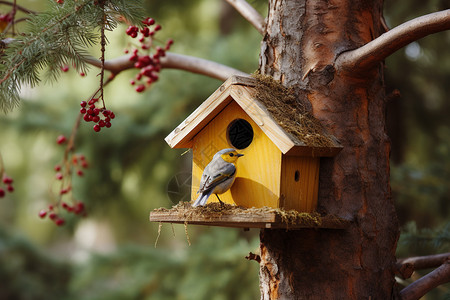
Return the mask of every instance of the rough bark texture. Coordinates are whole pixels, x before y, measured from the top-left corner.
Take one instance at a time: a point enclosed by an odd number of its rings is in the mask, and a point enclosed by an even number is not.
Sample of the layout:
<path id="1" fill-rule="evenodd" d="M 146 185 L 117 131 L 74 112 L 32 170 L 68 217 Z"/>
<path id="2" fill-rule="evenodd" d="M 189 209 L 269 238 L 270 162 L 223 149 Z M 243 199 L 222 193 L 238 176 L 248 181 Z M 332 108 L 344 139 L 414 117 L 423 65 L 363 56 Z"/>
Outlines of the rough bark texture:
<path id="1" fill-rule="evenodd" d="M 300 97 L 304 97 L 309 101 L 313 113 L 343 145 L 344 149 L 334 158 L 321 160 L 319 192 L 319 211 L 355 220 L 353 225 L 347 230 L 301 230 L 297 231 L 261 230 L 261 266 L 260 271 L 261 299 L 392 299 L 396 294 L 394 290 L 395 250 L 398 237 L 398 223 L 389 187 L 389 140 L 385 132 L 385 100 L 382 63 L 371 71 L 363 74 L 338 74 L 332 64 L 340 53 L 359 47 L 383 33 L 380 18 L 382 11 L 382 1 L 316 0 L 288 1 L 270 0 L 267 32 L 262 43 L 260 62 L 260 73 L 270 75 L 287 85 L 295 87 Z"/>

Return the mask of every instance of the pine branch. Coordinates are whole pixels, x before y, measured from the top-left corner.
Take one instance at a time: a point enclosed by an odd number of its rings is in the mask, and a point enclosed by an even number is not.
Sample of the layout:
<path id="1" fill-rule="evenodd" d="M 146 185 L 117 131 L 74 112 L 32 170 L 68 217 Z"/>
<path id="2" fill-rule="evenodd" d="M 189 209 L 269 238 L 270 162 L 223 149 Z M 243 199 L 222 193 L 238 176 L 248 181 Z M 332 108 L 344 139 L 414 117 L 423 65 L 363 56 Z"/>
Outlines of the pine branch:
<path id="1" fill-rule="evenodd" d="M 140 25 L 140 20 L 144 19 L 141 1 L 109 0 L 103 1 L 101 7 L 98 1 L 83 0 L 81 1 L 65 1 L 63 5 L 50 1 L 50 10 L 40 14 L 30 16 L 28 31 L 18 36 L 13 40 L 9 41 L 3 52 L 2 61 L 0 65 L 0 109 L 6 112 L 12 109 L 19 101 L 19 91 L 22 84 L 36 85 L 41 81 L 40 73 L 45 70 L 45 78 L 49 80 L 56 80 L 61 73 L 61 68 L 65 65 L 73 64 L 78 72 L 86 72 L 88 66 L 86 62 L 88 55 L 87 49 L 99 42 L 100 38 L 98 31 L 105 23 L 105 29 L 110 30 L 117 27 L 118 23 L 125 18 L 130 22 L 135 22 Z"/>
<path id="2" fill-rule="evenodd" d="M 410 43 L 431 34 L 443 31 L 450 29 L 450 9 L 438 12 L 419 17 L 404 23 L 392 29 L 366 44 L 357 49 L 345 52 L 338 56 L 335 63 L 336 69 L 349 73 L 360 72 L 370 69 L 396 51 Z"/>

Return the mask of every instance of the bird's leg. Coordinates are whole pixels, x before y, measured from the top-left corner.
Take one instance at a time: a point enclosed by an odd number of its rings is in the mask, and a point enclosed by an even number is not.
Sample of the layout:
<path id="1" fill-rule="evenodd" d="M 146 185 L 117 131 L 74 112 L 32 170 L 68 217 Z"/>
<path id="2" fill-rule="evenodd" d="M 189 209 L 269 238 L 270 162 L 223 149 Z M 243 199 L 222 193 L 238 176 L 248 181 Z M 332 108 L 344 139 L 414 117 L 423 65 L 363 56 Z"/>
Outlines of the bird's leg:
<path id="1" fill-rule="evenodd" d="M 225 206 L 224 205 L 224 202 L 222 201 L 221 200 L 217 194 L 215 194 L 220 203 L 221 207 Z"/>

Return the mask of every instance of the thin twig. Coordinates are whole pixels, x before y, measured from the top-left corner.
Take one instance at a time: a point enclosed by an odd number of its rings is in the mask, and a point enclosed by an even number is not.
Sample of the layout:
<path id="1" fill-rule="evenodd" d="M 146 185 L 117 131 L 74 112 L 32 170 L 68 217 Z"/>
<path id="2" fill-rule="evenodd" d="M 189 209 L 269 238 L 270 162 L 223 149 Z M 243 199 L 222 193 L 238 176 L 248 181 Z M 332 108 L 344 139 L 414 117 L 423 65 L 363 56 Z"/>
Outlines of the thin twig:
<path id="1" fill-rule="evenodd" d="M 247 2 L 244 0 L 224 0 L 232 6 L 247 20 L 256 28 L 261 35 L 265 35 L 265 28 L 266 26 L 264 18 Z"/>
<path id="2" fill-rule="evenodd" d="M 399 295 L 401 300 L 415 300 L 420 298 L 431 290 L 442 284 L 450 282 L 450 260 L 448 260 L 438 268 L 417 280 L 401 290 Z"/>
<path id="3" fill-rule="evenodd" d="M 101 62 L 100 81 L 100 96 L 102 100 L 104 110 L 105 108 L 106 110 L 106 105 L 105 105 L 103 88 L 104 82 L 103 84 L 104 79 L 105 63 L 105 52 L 106 40 L 105 33 L 106 19 L 106 15 L 104 9 L 104 2 L 102 2 L 103 14 L 101 30 L 101 59 L 100 57 Z"/>
<path id="4" fill-rule="evenodd" d="M 28 14 L 35 14 L 37 13 L 26 8 L 16 4 L 16 6 L 15 4 L 9 1 L 6 1 L 0 0 L 0 4 L 6 4 L 4 5 L 14 6 L 14 4 L 16 7 L 16 9 Z"/>
<path id="5" fill-rule="evenodd" d="M 239 70 L 212 61 L 190 56 L 166 52 L 166 56 L 161 58 L 161 68 L 178 69 L 211 77 L 224 81 L 233 75 L 248 76 L 248 74 Z M 129 56 L 122 56 L 117 58 L 105 61 L 105 69 L 116 75 L 125 70 L 134 68 L 134 62 L 129 60 Z M 91 65 L 101 68 L 101 61 L 91 57 L 85 61 Z"/>
<path id="6" fill-rule="evenodd" d="M 396 51 L 410 43 L 431 34 L 450 29 L 450 9 L 438 12 L 419 17 L 404 23 L 392 29 L 366 44 L 357 49 L 345 52 L 339 55 L 336 60 L 335 65 L 336 69 L 349 73 L 360 72 L 370 69 Z"/>
<path id="7" fill-rule="evenodd" d="M 411 277 L 412 273 L 416 270 L 427 269 L 432 268 L 436 268 L 443 264 L 446 260 L 450 259 L 450 251 L 449 253 L 445 253 L 433 255 L 413 257 L 403 259 L 399 259 L 396 264 L 396 268 L 397 272 L 402 278 L 406 279 Z"/>

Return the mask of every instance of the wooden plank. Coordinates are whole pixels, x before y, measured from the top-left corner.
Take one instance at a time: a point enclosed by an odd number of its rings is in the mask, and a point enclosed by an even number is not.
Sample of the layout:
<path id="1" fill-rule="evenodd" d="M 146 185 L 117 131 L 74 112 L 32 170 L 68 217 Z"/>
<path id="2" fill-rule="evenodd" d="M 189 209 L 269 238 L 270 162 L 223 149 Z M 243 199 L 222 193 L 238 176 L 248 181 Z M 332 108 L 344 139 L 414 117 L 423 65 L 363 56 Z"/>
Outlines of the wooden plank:
<path id="1" fill-rule="evenodd" d="M 248 209 L 241 208 L 229 205 L 222 210 L 216 211 L 205 211 L 205 207 L 192 208 L 188 202 L 184 207 L 175 207 L 171 209 L 161 209 L 155 210 L 150 213 L 150 221 L 153 222 L 200 225 L 245 228 L 279 228 L 290 229 L 313 228 L 344 229 L 350 225 L 351 221 L 342 219 L 334 216 L 319 216 L 316 214 L 301 214 L 296 218 L 292 218 L 292 212 L 289 216 L 285 217 L 283 211 L 267 210 L 267 208 L 258 209 L 254 208 Z"/>
<path id="2" fill-rule="evenodd" d="M 318 191 L 319 173 L 319 167 L 320 159 L 318 158 L 295 156 L 283 156 L 282 163 L 281 194 L 285 196 L 283 208 L 288 210 L 293 209 L 300 212 L 311 212 L 315 211 L 317 204 Z"/>

